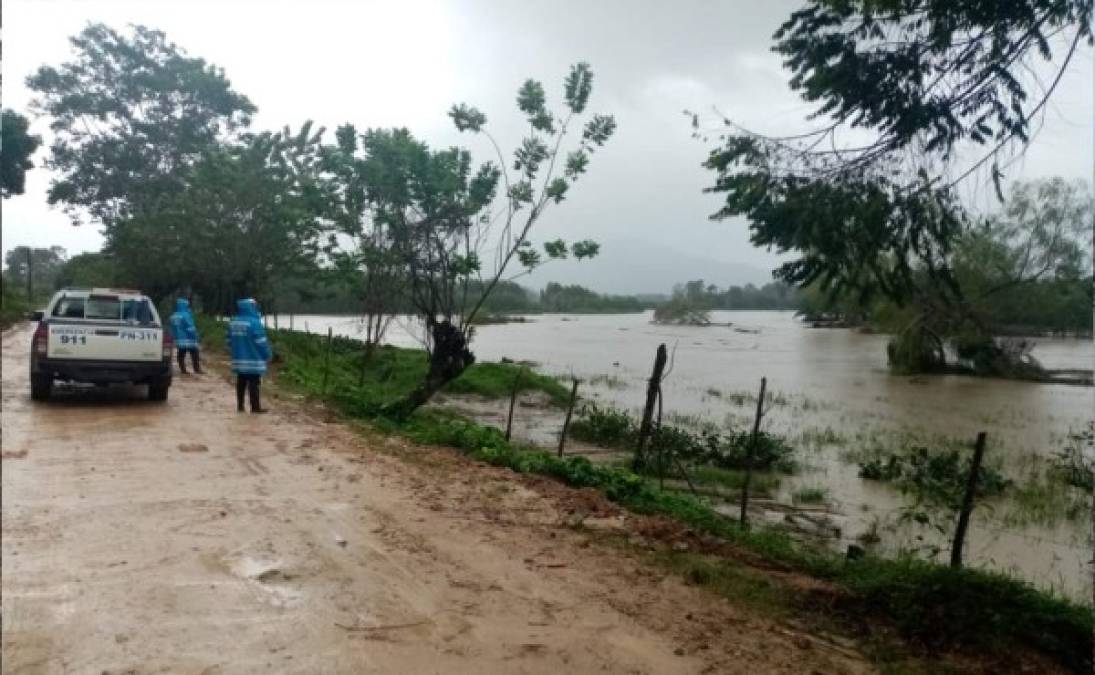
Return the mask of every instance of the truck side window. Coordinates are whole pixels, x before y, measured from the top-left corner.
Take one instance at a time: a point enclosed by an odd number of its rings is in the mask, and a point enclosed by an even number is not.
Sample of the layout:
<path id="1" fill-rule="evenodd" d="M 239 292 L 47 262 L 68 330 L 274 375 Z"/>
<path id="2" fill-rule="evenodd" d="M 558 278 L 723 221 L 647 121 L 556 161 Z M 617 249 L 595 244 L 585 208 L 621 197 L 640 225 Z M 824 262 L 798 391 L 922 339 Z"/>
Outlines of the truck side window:
<path id="1" fill-rule="evenodd" d="M 153 323 L 153 317 L 148 300 L 142 299 L 140 300 L 126 300 L 123 304 L 123 320 L 137 322 L 141 324 Z"/>

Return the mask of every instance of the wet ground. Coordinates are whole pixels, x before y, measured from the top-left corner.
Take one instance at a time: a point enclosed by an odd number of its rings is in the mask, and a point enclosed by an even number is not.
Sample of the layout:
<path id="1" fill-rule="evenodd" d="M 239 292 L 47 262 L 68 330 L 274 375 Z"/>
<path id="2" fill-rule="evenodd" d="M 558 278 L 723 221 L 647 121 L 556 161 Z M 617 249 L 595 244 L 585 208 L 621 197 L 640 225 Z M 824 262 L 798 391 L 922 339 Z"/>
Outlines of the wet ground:
<path id="1" fill-rule="evenodd" d="M 177 378 L 166 405 L 146 402 L 143 388 L 64 389 L 49 403 L 30 402 L 27 378 L 28 326 L 3 335 L 2 490 L 2 597 L 3 671 L 14 673 L 472 673 L 861 672 L 871 670 L 847 643 L 841 647 L 732 605 L 646 566 L 631 554 L 601 543 L 595 532 L 629 527 L 629 516 L 609 514 L 579 530 L 570 525 L 581 494 L 548 481 L 518 481 L 511 473 L 469 462 L 446 450 L 415 448 L 395 439 L 363 437 L 292 400 L 274 399 L 266 417 L 235 413 L 232 389 L 220 374 Z"/>

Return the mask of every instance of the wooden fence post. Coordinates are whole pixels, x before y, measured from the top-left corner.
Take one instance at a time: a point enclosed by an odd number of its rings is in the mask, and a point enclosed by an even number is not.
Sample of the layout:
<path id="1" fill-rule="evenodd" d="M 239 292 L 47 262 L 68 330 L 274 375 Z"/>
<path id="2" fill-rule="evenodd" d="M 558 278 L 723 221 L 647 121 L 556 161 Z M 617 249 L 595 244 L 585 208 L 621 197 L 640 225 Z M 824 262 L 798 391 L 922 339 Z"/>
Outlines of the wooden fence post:
<path id="1" fill-rule="evenodd" d="M 743 528 L 747 526 L 747 519 L 748 497 L 755 448 L 759 435 L 759 429 L 763 413 L 763 408 L 766 391 L 766 377 L 762 377 L 754 424 L 752 432 L 746 453 L 746 471 L 742 489 L 740 513 L 740 526 Z"/>
<path id="2" fill-rule="evenodd" d="M 954 568 L 962 567 L 962 551 L 974 502 L 975 492 L 986 444 L 986 432 L 979 432 L 977 437 L 970 469 L 952 547 L 950 565 Z"/>
<path id="3" fill-rule="evenodd" d="M 322 385 L 322 395 L 326 395 L 329 371 L 329 367 L 332 344 L 333 336 L 333 327 L 329 327 L 326 344 Z"/>
<path id="4" fill-rule="evenodd" d="M 562 458 L 567 433 L 576 399 L 579 381 L 576 377 L 573 381 L 571 394 L 563 426 L 561 430 L 558 449 L 558 456 Z"/>
<path id="5" fill-rule="evenodd" d="M 292 331 L 294 330 L 294 317 L 293 313 L 289 313 L 289 330 Z"/>
<path id="6" fill-rule="evenodd" d="M 665 344 L 663 342 L 657 349 L 652 375 L 648 382 L 647 396 L 640 428 L 636 454 L 636 465 L 642 465 L 643 457 L 646 442 L 651 432 L 655 405 L 658 398 L 663 372 L 668 358 Z"/>
<path id="7" fill-rule="evenodd" d="M 522 374 L 522 370 L 519 368 L 514 377 L 509 406 L 505 436 L 505 440 L 509 441 L 511 437 L 512 424 L 516 398 L 518 393 Z"/>

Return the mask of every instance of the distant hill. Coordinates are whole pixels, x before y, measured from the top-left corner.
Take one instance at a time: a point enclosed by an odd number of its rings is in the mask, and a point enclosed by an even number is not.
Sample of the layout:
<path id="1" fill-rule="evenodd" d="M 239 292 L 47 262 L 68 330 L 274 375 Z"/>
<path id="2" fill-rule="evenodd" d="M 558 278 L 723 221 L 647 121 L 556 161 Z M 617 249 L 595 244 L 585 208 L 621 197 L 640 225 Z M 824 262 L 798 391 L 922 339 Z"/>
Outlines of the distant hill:
<path id="1" fill-rule="evenodd" d="M 577 284 L 601 293 L 620 294 L 668 295 L 675 284 L 697 279 L 722 287 L 752 283 L 759 286 L 772 281 L 771 271 L 762 267 L 736 262 L 725 262 L 712 258 L 693 255 L 641 240 L 602 241 L 601 253 L 593 260 L 580 262 L 568 260 L 549 263 L 531 275 L 519 278 L 517 282 L 526 287 L 541 288 L 551 281 L 567 284 Z"/>

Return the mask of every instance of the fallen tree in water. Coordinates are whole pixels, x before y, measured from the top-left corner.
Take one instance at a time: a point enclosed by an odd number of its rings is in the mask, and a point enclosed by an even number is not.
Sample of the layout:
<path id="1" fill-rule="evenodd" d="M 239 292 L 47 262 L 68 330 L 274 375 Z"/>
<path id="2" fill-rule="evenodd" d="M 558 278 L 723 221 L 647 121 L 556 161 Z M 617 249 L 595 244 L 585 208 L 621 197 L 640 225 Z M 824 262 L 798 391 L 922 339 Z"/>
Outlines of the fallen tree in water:
<path id="1" fill-rule="evenodd" d="M 887 345 L 888 362 L 892 371 L 898 374 L 959 374 L 1061 384 L 1093 385 L 1093 374 L 1092 370 L 1072 369 L 1046 369 L 1031 353 L 1035 344 L 1029 340 L 964 333 L 952 335 L 935 330 L 922 320 L 914 323 L 893 337 Z"/>

